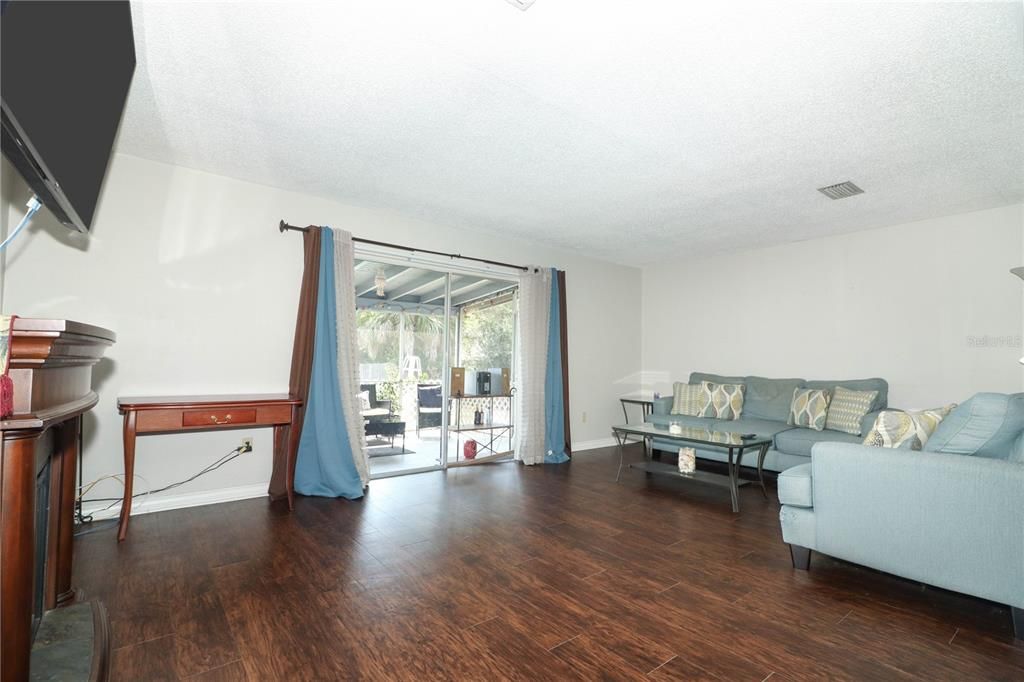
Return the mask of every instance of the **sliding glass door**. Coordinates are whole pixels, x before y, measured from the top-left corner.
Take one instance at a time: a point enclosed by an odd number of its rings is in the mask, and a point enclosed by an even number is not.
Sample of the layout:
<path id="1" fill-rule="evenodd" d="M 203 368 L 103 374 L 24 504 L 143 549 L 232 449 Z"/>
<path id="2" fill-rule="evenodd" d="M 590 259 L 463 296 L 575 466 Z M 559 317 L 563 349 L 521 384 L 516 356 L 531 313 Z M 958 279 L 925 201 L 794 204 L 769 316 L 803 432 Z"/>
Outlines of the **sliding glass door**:
<path id="1" fill-rule="evenodd" d="M 447 352 L 450 342 L 448 300 L 449 273 L 404 265 L 356 258 L 355 269 L 361 403 L 371 476 L 376 477 L 437 469 L 443 467 L 445 442 L 442 420 L 444 403 L 442 384 L 448 371 Z"/>
<path id="2" fill-rule="evenodd" d="M 511 457 L 514 434 L 514 390 L 516 297 L 517 281 L 483 273 L 447 270 L 409 263 L 408 259 L 356 255 L 355 270 L 361 408 L 372 477 L 384 477 Z"/>

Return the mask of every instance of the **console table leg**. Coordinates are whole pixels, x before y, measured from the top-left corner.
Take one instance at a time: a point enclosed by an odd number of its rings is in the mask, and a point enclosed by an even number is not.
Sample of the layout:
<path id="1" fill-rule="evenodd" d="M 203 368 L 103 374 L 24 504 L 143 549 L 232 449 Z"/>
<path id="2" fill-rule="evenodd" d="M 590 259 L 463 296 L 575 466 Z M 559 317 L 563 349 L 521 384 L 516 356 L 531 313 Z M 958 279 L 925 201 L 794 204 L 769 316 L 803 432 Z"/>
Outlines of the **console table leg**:
<path id="1" fill-rule="evenodd" d="M 134 468 L 136 433 L 136 410 L 125 411 L 123 437 L 124 463 L 125 470 L 124 493 L 119 523 L 118 542 L 124 541 L 126 538 L 133 497 Z"/>
<path id="2" fill-rule="evenodd" d="M 289 510 L 294 510 L 294 480 L 295 466 L 301 430 L 296 427 L 298 420 L 298 406 L 293 406 L 291 412 L 291 421 L 287 427 L 287 436 L 286 471 L 285 482 L 287 499 Z"/>

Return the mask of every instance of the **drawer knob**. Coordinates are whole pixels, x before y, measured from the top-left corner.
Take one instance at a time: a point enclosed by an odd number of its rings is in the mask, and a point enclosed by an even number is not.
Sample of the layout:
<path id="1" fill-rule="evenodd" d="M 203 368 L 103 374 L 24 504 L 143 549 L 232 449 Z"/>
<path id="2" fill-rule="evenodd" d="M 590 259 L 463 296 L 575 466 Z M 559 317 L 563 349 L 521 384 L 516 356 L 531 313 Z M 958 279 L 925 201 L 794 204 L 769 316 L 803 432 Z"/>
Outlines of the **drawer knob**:
<path id="1" fill-rule="evenodd" d="M 216 424 L 222 424 L 230 422 L 232 420 L 232 416 L 230 413 L 224 416 L 226 417 L 222 420 L 218 420 L 217 415 L 210 415 L 211 421 Z"/>

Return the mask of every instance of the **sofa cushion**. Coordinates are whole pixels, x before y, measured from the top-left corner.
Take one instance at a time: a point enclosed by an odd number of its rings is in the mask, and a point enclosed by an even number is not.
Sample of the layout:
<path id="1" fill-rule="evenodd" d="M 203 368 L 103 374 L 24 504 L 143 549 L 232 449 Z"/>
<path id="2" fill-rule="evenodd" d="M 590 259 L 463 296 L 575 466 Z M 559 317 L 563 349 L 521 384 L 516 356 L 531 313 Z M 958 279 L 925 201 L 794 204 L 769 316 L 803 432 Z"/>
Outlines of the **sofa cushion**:
<path id="1" fill-rule="evenodd" d="M 870 412 L 870 408 L 877 396 L 877 391 L 854 391 L 838 385 L 834 390 L 826 419 L 825 429 L 839 431 L 853 435 L 862 435 L 862 421 L 864 416 Z"/>
<path id="2" fill-rule="evenodd" d="M 794 390 L 803 384 L 804 380 L 799 378 L 787 379 L 775 379 L 752 376 L 745 378 L 746 390 L 743 416 L 785 422 L 787 420 Z"/>
<path id="3" fill-rule="evenodd" d="M 1015 441 L 1013 449 L 1009 458 L 1009 461 L 1019 464 L 1024 464 L 1024 432 L 1022 432 Z"/>
<path id="4" fill-rule="evenodd" d="M 746 378 L 742 376 L 729 376 L 719 375 L 701 372 L 692 372 L 689 377 L 689 383 L 698 385 L 705 381 L 721 384 L 743 384 Z"/>
<path id="5" fill-rule="evenodd" d="M 990 458 L 1009 459 L 1013 453 L 1015 443 L 1024 428 L 1024 393 L 1010 395 L 995 393 L 978 393 L 956 408 L 943 420 L 924 446 L 925 451 L 978 456 Z"/>
<path id="6" fill-rule="evenodd" d="M 653 399 L 653 408 L 652 412 L 655 414 L 666 415 L 670 413 L 673 403 L 673 396 L 664 396 Z"/>
<path id="7" fill-rule="evenodd" d="M 703 389 L 702 385 L 685 384 L 681 382 L 675 382 L 673 385 L 673 402 L 670 413 L 676 415 L 699 416 L 704 407 L 708 397 L 706 393 Z"/>
<path id="8" fill-rule="evenodd" d="M 804 382 L 803 387 L 829 390 L 832 393 L 837 385 L 851 390 L 858 391 L 879 391 L 868 411 L 872 412 L 887 408 L 888 384 L 883 378 L 868 378 L 868 379 L 846 380 L 817 380 Z"/>
<path id="9" fill-rule="evenodd" d="M 646 417 L 645 422 L 667 427 L 673 422 L 678 423 L 687 428 L 705 428 L 713 431 L 714 419 L 682 415 L 660 414 L 651 414 Z"/>
<path id="10" fill-rule="evenodd" d="M 793 393 L 788 422 L 794 426 L 811 428 L 819 431 L 823 430 L 827 419 L 827 414 L 831 398 L 829 391 L 822 389 L 796 388 Z"/>
<path id="11" fill-rule="evenodd" d="M 795 428 L 792 426 L 779 421 L 750 418 L 745 412 L 738 420 L 714 420 L 712 428 L 718 431 L 725 431 L 742 435 L 752 433 L 764 437 L 774 437 L 778 433 Z"/>
<path id="12" fill-rule="evenodd" d="M 735 420 L 739 418 L 743 411 L 745 387 L 742 383 L 728 384 L 719 384 L 705 381 L 700 384 L 703 393 L 701 410 L 698 416 L 719 419 Z"/>
<path id="13" fill-rule="evenodd" d="M 862 438 L 836 431 L 820 431 L 804 428 L 794 428 L 778 433 L 775 437 L 775 446 L 778 451 L 790 454 L 810 457 L 813 446 L 820 442 L 838 442 L 860 444 Z"/>
<path id="14" fill-rule="evenodd" d="M 809 462 L 788 469 L 779 474 L 777 481 L 777 490 L 780 504 L 808 508 L 813 508 L 811 463 Z"/>

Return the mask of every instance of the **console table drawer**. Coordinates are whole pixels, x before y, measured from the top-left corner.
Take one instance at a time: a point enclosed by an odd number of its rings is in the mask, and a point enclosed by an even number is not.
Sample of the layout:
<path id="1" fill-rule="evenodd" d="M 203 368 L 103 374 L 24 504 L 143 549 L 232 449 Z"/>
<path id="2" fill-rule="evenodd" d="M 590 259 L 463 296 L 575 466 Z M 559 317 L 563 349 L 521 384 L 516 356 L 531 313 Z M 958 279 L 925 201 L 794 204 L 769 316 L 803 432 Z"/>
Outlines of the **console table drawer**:
<path id="1" fill-rule="evenodd" d="M 182 427 L 190 427 L 236 424 L 250 424 L 256 421 L 256 408 L 245 408 L 243 409 L 209 409 L 186 411 L 182 412 Z"/>

